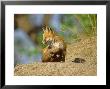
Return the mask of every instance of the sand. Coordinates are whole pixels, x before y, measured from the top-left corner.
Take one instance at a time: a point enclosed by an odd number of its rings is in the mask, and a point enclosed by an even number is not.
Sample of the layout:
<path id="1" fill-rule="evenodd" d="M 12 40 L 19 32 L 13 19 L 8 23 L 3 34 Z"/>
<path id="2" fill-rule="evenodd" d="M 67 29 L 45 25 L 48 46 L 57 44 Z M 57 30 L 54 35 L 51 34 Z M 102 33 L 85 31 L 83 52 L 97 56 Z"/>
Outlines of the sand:
<path id="1" fill-rule="evenodd" d="M 18 64 L 15 66 L 14 73 L 15 76 L 96 76 L 97 74 L 97 49 L 96 44 L 97 42 L 96 37 L 91 37 L 89 38 L 85 38 L 80 41 L 80 42 L 68 44 L 67 47 L 66 61 L 64 63 L 56 62 L 50 62 L 44 63 L 36 62 L 29 64 Z M 85 60 L 84 62 L 80 63 L 71 62 L 75 60 L 75 58 L 81 58 Z"/>

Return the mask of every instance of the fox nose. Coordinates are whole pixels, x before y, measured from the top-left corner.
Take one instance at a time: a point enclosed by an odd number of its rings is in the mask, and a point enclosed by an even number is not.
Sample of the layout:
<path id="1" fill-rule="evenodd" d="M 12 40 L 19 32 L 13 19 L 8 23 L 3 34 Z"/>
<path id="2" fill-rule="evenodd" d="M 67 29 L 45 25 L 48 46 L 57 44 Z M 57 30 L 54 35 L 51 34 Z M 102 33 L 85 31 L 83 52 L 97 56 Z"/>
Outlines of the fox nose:
<path id="1" fill-rule="evenodd" d="M 50 41 L 49 39 L 46 43 L 49 45 L 53 44 L 52 43 L 51 39 Z"/>

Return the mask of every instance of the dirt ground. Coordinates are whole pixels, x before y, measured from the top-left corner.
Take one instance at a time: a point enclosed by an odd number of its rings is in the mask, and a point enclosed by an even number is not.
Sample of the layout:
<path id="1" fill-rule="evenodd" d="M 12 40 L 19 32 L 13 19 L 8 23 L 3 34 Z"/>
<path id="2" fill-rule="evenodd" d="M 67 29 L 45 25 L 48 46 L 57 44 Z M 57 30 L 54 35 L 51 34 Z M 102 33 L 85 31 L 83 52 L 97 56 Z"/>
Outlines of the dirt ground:
<path id="1" fill-rule="evenodd" d="M 67 46 L 67 50 L 66 61 L 63 63 L 50 62 L 46 63 L 35 62 L 31 64 L 20 64 L 16 65 L 15 69 L 14 70 L 14 75 L 17 76 L 96 76 L 97 74 L 97 48 L 96 46 L 97 42 L 96 37 L 91 37 L 89 38 L 85 38 L 80 41 L 80 42 L 68 44 Z M 75 62 L 74 63 L 75 58 L 80 58 L 84 60 L 84 62 L 79 63 Z"/>

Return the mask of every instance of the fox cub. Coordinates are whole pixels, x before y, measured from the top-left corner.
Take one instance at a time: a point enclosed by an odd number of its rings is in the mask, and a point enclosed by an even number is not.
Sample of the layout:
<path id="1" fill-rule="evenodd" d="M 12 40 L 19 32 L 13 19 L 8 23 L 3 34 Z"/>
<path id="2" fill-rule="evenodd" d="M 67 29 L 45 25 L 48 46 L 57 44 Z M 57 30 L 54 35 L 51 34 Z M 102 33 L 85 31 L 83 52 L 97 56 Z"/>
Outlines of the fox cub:
<path id="1" fill-rule="evenodd" d="M 66 42 L 65 44 L 64 39 L 56 34 L 54 30 L 53 32 L 53 29 L 47 26 L 43 26 L 43 28 L 42 28 L 44 33 L 43 34 L 43 42 L 42 40 L 43 44 L 47 45 L 42 51 L 43 56 L 42 57 L 42 62 L 64 62 L 65 61 L 66 49 Z"/>

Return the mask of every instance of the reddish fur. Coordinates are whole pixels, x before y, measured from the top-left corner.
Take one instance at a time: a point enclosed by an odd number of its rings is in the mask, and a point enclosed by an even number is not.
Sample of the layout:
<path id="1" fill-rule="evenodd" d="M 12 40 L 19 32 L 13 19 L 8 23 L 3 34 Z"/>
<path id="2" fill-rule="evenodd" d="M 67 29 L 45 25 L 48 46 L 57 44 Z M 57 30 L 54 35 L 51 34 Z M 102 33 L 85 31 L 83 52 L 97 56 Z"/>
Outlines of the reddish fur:
<path id="1" fill-rule="evenodd" d="M 60 48 L 60 46 L 58 47 L 54 46 L 54 42 L 53 45 L 51 47 L 50 49 L 49 47 L 49 44 L 46 45 L 48 45 L 45 49 L 44 47 L 42 54 L 43 53 L 42 61 L 45 62 L 54 62 L 55 61 L 56 62 L 65 61 L 66 49 L 66 43 L 65 43 L 63 38 L 57 35 L 56 34 L 56 33 L 51 30 L 46 29 L 45 31 L 44 29 L 43 37 L 43 41 L 45 45 L 48 40 L 52 40 L 53 41 L 54 39 L 55 43 L 61 44 L 60 45 L 64 48 Z M 60 56 L 63 55 L 63 58 L 58 58 L 60 59 L 55 58 L 55 57 L 58 53 Z"/>

